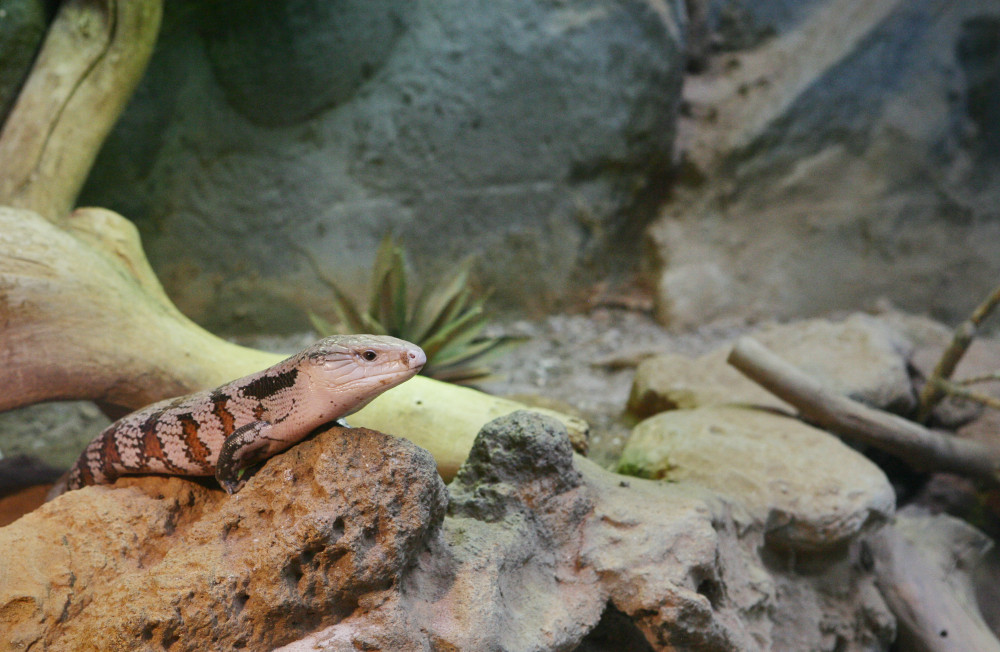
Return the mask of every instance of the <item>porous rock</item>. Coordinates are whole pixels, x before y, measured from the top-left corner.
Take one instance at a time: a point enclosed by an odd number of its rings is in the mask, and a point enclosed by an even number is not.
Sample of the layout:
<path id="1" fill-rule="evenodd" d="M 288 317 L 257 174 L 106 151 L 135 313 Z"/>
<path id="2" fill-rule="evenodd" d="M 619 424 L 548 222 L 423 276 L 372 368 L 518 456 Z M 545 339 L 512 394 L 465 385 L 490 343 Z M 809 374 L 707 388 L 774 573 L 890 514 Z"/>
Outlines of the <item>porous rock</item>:
<path id="1" fill-rule="evenodd" d="M 753 337 L 782 357 L 818 380 L 831 392 L 845 395 L 877 408 L 904 413 L 914 408 L 916 398 L 906 369 L 912 345 L 877 319 L 863 314 L 855 314 L 840 322 L 815 319 L 764 327 L 752 333 Z M 791 408 L 731 367 L 726 361 L 730 349 L 728 345 L 695 359 L 678 354 L 662 354 L 644 361 L 638 367 L 628 403 L 629 412 L 643 418 L 664 410 L 737 403 L 785 409 Z"/>
<path id="2" fill-rule="evenodd" d="M 234 497 L 183 478 L 132 478 L 121 480 L 113 487 L 100 486 L 69 492 L 0 530 L 0 640 L 18 650 L 34 646 L 78 650 L 141 649 L 270 649 L 362 609 L 394 586 L 440 524 L 446 505 L 445 490 L 429 454 L 411 444 L 370 430 L 333 428 L 271 460 Z"/>
<path id="3" fill-rule="evenodd" d="M 770 649 L 843 649 L 853 643 L 873 649 L 886 646 L 894 633 L 892 619 L 873 588 L 872 580 L 851 555 L 835 555 L 807 574 L 770 567 L 761 556 L 763 527 L 733 518 L 744 508 L 693 483 L 663 483 L 617 475 L 571 453 L 561 425 L 536 415 L 522 413 L 500 418 L 483 429 L 466 465 L 451 486 L 452 506 L 438 534 L 403 581 L 401 591 L 368 613 L 353 615 L 282 649 L 287 652 L 375 649 L 489 649 L 524 650 L 621 649 L 622 641 L 631 641 L 637 649 L 743 652 Z M 599 647 L 613 630 L 618 647 Z"/>
<path id="4" fill-rule="evenodd" d="M 665 412 L 637 424 L 622 454 L 619 468 L 646 477 L 700 484 L 746 507 L 751 518 L 764 527 L 767 541 L 775 547 L 809 552 L 837 547 L 857 537 L 865 527 L 886 521 L 894 511 L 895 495 L 885 475 L 877 466 L 832 435 L 790 418 L 758 409 L 723 406 Z"/>

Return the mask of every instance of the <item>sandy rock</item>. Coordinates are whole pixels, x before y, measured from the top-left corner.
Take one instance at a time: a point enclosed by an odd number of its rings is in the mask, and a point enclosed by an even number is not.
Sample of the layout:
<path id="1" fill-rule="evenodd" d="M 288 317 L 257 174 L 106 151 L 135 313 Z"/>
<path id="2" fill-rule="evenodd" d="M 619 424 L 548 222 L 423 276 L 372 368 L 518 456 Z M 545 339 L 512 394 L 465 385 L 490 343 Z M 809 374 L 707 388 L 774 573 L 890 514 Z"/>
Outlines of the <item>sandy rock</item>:
<path id="1" fill-rule="evenodd" d="M 184 479 L 134 478 L 121 481 L 114 487 L 94 487 L 67 493 L 0 531 L 0 639 L 19 649 L 36 645 L 75 650 L 144 649 L 265 649 L 290 641 L 367 605 L 396 584 L 440 522 L 445 508 L 445 491 L 429 454 L 411 444 L 370 430 L 334 428 L 270 460 L 235 497 Z"/>
<path id="2" fill-rule="evenodd" d="M 769 545 L 805 552 L 830 549 L 856 538 L 867 526 L 887 520 L 894 511 L 895 496 L 887 478 L 878 467 L 833 436 L 798 421 L 756 409 L 724 406 L 666 412 L 645 420 L 635 428 L 619 462 L 619 470 L 653 478 L 700 484 L 746 507 L 752 519 L 764 526 Z"/>
<path id="3" fill-rule="evenodd" d="M 716 263 L 692 263 L 666 269 L 659 279 L 655 297 L 655 313 L 658 321 L 678 330 L 694 329 L 703 324 L 732 312 L 735 293 L 732 288 L 733 281 Z"/>
<path id="4" fill-rule="evenodd" d="M 843 321 L 809 320 L 765 327 L 751 334 L 760 342 L 822 382 L 829 389 L 876 407 L 897 412 L 907 412 L 915 406 L 915 397 L 907 371 L 908 343 L 876 319 L 863 314 L 855 314 Z M 696 359 L 674 354 L 666 354 L 650 358 L 638 366 L 627 409 L 640 418 L 671 409 L 689 409 L 703 406 L 738 403 L 786 409 L 790 407 L 743 376 L 725 362 L 731 347 L 727 346 Z"/>
<path id="5" fill-rule="evenodd" d="M 710 405 L 745 404 L 791 410 L 788 405 L 745 377 L 725 362 L 729 351 L 729 346 L 704 356 L 693 358 L 681 354 L 667 353 L 650 357 L 638 365 L 626 408 L 632 415 L 641 418 L 672 410 L 689 409 Z"/>

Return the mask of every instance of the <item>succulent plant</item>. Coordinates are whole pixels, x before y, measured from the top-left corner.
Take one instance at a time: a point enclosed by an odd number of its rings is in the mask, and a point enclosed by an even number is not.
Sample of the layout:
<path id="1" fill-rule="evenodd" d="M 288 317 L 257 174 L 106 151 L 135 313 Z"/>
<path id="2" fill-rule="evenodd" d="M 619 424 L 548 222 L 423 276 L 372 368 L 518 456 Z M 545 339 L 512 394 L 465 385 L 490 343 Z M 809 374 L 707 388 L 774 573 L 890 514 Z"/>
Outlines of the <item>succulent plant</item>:
<path id="1" fill-rule="evenodd" d="M 371 290 L 368 308 L 364 311 L 330 279 L 321 273 L 315 260 L 311 260 L 321 280 L 333 291 L 333 306 L 338 322 L 332 323 L 313 313 L 308 315 L 314 327 L 322 335 L 365 332 L 395 336 L 416 343 L 424 349 L 428 359 L 421 373 L 439 380 L 460 384 L 472 384 L 490 377 L 489 369 L 481 365 L 520 339 L 511 336 L 491 337 L 481 335 L 487 321 L 483 309 L 487 296 L 476 296 L 469 282 L 469 274 L 473 259 L 468 257 L 449 275 L 433 283 L 426 283 L 411 304 L 404 251 L 389 234 L 382 241 L 376 254 L 371 277 Z"/>

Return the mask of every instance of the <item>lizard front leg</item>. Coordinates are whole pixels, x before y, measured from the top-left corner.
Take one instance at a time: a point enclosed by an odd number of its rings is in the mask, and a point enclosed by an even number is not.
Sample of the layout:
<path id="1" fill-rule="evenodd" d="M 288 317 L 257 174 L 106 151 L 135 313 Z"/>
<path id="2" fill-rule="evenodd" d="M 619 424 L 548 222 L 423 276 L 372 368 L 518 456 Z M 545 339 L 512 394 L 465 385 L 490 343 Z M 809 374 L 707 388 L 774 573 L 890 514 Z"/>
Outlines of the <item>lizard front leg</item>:
<path id="1" fill-rule="evenodd" d="M 226 439 L 219 454 L 216 466 L 216 478 L 229 495 L 236 493 L 246 484 L 247 479 L 241 476 L 241 472 L 256 463 L 266 459 L 272 454 L 277 439 L 270 436 L 272 425 L 265 421 L 254 421 L 233 431 Z"/>

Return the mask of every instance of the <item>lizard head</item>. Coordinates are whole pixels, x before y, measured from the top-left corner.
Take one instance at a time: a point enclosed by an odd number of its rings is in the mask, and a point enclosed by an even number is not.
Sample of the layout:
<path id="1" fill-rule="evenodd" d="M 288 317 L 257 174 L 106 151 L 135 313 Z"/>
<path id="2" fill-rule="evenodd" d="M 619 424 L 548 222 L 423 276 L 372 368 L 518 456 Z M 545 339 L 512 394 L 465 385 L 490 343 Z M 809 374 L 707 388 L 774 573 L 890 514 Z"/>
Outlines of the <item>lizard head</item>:
<path id="1" fill-rule="evenodd" d="M 322 412 L 332 420 L 357 411 L 383 392 L 407 380 L 417 374 L 426 362 L 425 353 L 419 346 L 394 337 L 371 335 L 343 335 L 327 337 L 303 351 L 301 368 L 309 375 L 314 397 L 323 403 Z"/>

